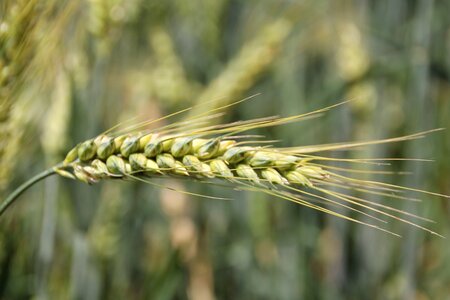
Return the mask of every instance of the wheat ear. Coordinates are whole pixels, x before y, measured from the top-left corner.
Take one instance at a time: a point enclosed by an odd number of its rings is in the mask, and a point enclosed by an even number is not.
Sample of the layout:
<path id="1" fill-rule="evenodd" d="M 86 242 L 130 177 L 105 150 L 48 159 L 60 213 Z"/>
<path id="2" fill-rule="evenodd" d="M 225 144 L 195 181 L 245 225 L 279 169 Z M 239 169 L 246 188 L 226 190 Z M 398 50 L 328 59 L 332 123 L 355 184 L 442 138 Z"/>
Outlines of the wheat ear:
<path id="1" fill-rule="evenodd" d="M 345 149 L 369 145 L 402 141 L 420 138 L 433 130 L 396 138 L 372 141 L 334 144 L 304 147 L 280 148 L 265 145 L 265 141 L 251 141 L 255 136 L 241 134 L 252 129 L 279 125 L 312 117 L 329 110 L 333 106 L 306 114 L 283 118 L 263 118 L 226 124 L 206 125 L 216 114 L 202 114 L 188 120 L 151 130 L 140 130 L 151 122 L 146 122 L 113 133 L 107 132 L 77 145 L 67 155 L 63 162 L 31 179 L 20 187 L 4 201 L 0 209 L 0 215 L 27 188 L 36 182 L 55 173 L 90 184 L 106 179 L 130 179 L 152 183 L 151 179 L 159 177 L 172 177 L 189 179 L 203 182 L 220 181 L 232 187 L 265 193 L 306 206 L 310 208 L 396 235 L 374 223 L 360 220 L 336 211 L 329 207 L 340 207 L 381 224 L 386 223 L 386 219 L 393 219 L 419 228 L 433 234 L 437 233 L 406 218 L 429 221 L 422 217 L 384 205 L 346 194 L 348 190 L 363 191 L 368 194 L 398 199 L 409 199 L 400 193 L 405 190 L 445 197 L 449 196 L 381 182 L 362 180 L 345 176 L 341 172 L 353 172 L 351 168 L 334 168 L 322 162 L 337 161 L 355 164 L 369 164 L 374 162 L 370 159 L 334 159 L 310 154 L 326 150 Z"/>

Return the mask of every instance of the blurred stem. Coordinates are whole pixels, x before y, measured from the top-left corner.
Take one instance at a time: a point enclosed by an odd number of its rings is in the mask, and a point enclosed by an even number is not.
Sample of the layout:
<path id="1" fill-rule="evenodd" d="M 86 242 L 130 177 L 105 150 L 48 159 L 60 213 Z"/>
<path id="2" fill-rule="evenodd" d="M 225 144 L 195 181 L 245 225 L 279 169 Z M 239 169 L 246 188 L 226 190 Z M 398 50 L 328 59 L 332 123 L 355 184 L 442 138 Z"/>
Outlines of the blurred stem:
<path id="1" fill-rule="evenodd" d="M 21 185 L 9 195 L 6 199 L 0 206 L 0 216 L 4 213 L 9 206 L 24 192 L 33 185 L 43 179 L 52 175 L 56 173 L 56 169 L 60 167 L 61 167 L 61 165 L 57 165 L 55 166 L 50 168 L 36 175 Z"/>

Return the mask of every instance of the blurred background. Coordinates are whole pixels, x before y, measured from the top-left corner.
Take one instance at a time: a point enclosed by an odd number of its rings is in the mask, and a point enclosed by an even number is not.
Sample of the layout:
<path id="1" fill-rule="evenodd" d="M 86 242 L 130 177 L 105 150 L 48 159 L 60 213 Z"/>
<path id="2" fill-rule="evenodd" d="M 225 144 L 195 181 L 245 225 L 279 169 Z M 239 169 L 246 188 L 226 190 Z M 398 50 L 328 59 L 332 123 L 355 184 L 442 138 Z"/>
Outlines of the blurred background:
<path id="1" fill-rule="evenodd" d="M 412 0 L 349 1 L 227 0 L 94 0 L 72 1 L 42 0 L 3 0 L 0 5 L 0 190 L 1 200 L 24 180 L 62 160 L 70 147 L 136 115 L 153 119 L 199 103 L 197 110 L 209 110 L 213 99 L 223 105 L 260 92 L 256 98 L 229 109 L 222 122 L 277 115 L 285 116 L 303 113 L 348 99 L 355 100 L 316 119 L 260 131 L 270 139 L 279 139 L 281 147 L 391 137 L 450 125 L 450 1 Z M 395 222 L 388 227 L 404 236 L 400 238 L 359 226 L 265 195 L 171 180 L 158 182 L 176 189 L 232 198 L 232 201 L 207 200 L 141 183 L 106 181 L 93 186 L 54 176 L 29 189 L 0 220 L 0 299 L 434 299 L 450 299 L 450 241 Z M 372 178 L 450 195 L 450 129 L 421 140 L 334 154 L 346 158 L 369 157 L 418 157 L 436 160 L 425 163 L 397 161 L 386 169 L 409 172 L 414 175 L 382 175 Z M 392 199 L 384 203 L 433 219 L 432 229 L 450 238 L 450 201 L 424 195 L 420 204 Z"/>

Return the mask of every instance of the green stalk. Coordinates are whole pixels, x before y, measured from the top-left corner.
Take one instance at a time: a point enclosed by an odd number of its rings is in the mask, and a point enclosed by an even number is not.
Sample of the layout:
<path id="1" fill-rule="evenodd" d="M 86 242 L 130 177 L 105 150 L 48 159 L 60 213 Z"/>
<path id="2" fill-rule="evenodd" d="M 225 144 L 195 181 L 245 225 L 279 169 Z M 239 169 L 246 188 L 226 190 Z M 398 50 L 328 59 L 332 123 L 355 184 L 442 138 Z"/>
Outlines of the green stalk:
<path id="1" fill-rule="evenodd" d="M 56 173 L 56 169 L 59 166 L 55 166 L 48 169 L 36 175 L 27 181 L 25 182 L 12 192 L 0 206 L 0 216 L 4 213 L 9 206 L 24 192 L 33 185 L 43 179 L 52 175 Z"/>

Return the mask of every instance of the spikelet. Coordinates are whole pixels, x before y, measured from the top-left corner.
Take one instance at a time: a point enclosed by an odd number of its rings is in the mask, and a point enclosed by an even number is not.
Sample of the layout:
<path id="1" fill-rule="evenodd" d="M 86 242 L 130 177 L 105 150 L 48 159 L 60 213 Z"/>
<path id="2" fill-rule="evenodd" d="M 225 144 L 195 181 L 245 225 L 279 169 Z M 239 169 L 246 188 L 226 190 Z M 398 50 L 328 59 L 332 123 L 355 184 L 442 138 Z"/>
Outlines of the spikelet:
<path id="1" fill-rule="evenodd" d="M 275 126 L 292 122 L 318 115 L 338 105 L 334 105 L 323 109 L 297 116 L 265 118 L 226 124 L 212 125 L 204 124 L 213 118 L 212 111 L 181 122 L 165 126 L 155 130 L 143 129 L 153 122 L 145 122 L 114 132 L 109 131 L 79 144 L 69 151 L 64 161 L 46 173 L 37 176 L 39 180 L 53 172 L 91 185 L 105 179 L 125 179 L 142 181 L 160 186 L 152 182 L 152 178 L 165 177 L 182 178 L 209 183 L 221 182 L 226 185 L 244 190 L 261 192 L 351 221 L 394 234 L 381 227 L 389 219 L 394 219 L 435 234 L 432 230 L 416 223 L 417 220 L 427 220 L 413 214 L 350 195 L 348 191 L 363 191 L 367 194 L 382 196 L 394 199 L 409 199 L 401 194 L 404 190 L 444 197 L 448 196 L 387 183 L 357 179 L 343 174 L 356 170 L 349 168 L 329 166 L 326 162 L 338 162 L 356 164 L 367 164 L 379 160 L 363 159 L 337 159 L 320 156 L 314 153 L 323 151 L 348 149 L 364 146 L 417 139 L 435 130 L 394 138 L 362 142 L 342 143 L 313 146 L 282 148 L 264 145 L 260 146 L 257 141 L 245 141 L 252 135 L 238 135 L 240 133 L 254 129 Z M 350 216 L 332 209 L 337 207 L 344 208 L 355 215 Z M 0 213 L 4 211 L 11 200 L 7 199 L 2 205 Z M 372 221 L 361 220 L 362 215 Z"/>

